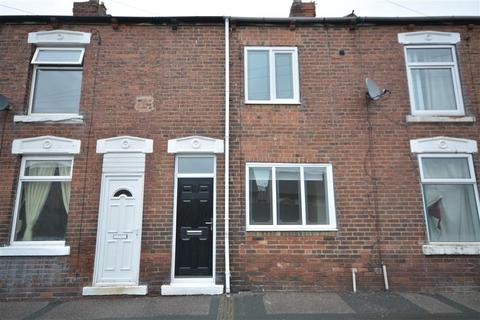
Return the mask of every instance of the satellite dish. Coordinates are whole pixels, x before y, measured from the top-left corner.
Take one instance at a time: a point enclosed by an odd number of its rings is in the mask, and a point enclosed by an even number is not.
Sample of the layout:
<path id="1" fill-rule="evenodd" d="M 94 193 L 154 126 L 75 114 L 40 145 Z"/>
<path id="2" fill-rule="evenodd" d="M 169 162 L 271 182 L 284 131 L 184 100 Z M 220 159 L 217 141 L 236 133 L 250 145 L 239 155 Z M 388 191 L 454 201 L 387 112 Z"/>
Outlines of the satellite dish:
<path id="1" fill-rule="evenodd" d="M 378 100 L 384 96 L 389 94 L 391 93 L 388 89 L 383 89 L 383 91 L 381 91 L 375 81 L 372 80 L 368 78 L 366 78 L 365 82 L 367 90 L 367 97 L 375 101 Z"/>
<path id="2" fill-rule="evenodd" d="M 7 98 L 3 95 L 0 94 L 0 111 L 5 110 L 11 110 L 10 103 Z"/>

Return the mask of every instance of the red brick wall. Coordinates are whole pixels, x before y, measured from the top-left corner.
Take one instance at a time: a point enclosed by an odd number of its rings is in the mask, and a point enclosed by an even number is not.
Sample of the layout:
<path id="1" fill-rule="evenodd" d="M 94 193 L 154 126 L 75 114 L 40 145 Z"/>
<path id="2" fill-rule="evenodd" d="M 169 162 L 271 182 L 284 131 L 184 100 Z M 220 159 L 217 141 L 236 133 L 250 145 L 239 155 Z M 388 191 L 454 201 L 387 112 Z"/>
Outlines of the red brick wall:
<path id="1" fill-rule="evenodd" d="M 232 283 L 234 290 L 276 290 L 343 291 L 351 290 L 351 267 L 358 268 L 358 290 L 383 290 L 383 277 L 380 271 L 382 259 L 387 266 L 391 290 L 466 290 L 480 287 L 479 256 L 423 256 L 421 248 L 426 241 L 417 159 L 410 153 L 409 140 L 443 135 L 478 140 L 480 125 L 476 124 L 407 124 L 404 119 L 410 112 L 403 47 L 396 38 L 399 32 L 430 30 L 461 33 L 462 40 L 458 47 L 458 56 L 466 113 L 478 117 L 479 99 L 478 93 L 480 38 L 477 26 L 472 31 L 464 26 L 426 26 L 409 30 L 405 27 L 389 26 L 361 26 L 351 32 L 348 27 L 298 26 L 293 31 L 287 26 L 238 26 L 231 33 L 232 139 L 231 149 Z M 245 232 L 245 166 L 246 162 L 333 163 L 338 232 Z M 245 105 L 243 89 L 243 46 L 294 46 L 298 47 L 301 105 Z M 364 81 L 368 76 L 393 92 L 391 96 L 366 107 Z M 377 178 L 377 193 L 374 189 L 372 174 Z M 476 154 L 474 160 L 478 172 L 479 162 Z M 369 135 L 368 117 L 371 122 L 371 139 Z"/>
<path id="2" fill-rule="evenodd" d="M 404 117 L 410 112 L 402 44 L 397 43 L 397 33 L 409 31 L 406 27 L 359 27 L 353 32 L 346 27 L 298 26 L 293 30 L 286 26 L 237 26 L 231 32 L 231 229 L 232 287 L 233 291 L 260 290 L 346 291 L 351 289 L 351 267 L 358 268 L 358 290 L 381 290 L 384 281 L 379 271 L 381 259 L 387 266 L 392 290 L 441 290 L 478 289 L 480 281 L 479 256 L 423 256 L 420 246 L 426 242 L 417 163 L 409 148 L 409 140 L 441 135 L 478 140 L 479 124 L 407 124 Z M 166 26 L 120 26 L 118 31 L 109 26 L 81 26 L 63 25 L 61 29 L 93 32 L 92 41 L 86 51 L 80 111 L 85 117 L 84 124 L 13 124 L 13 114 L 20 114 L 27 103 L 30 84 L 30 62 L 34 47 L 27 44 L 27 32 L 52 29 L 49 25 L 0 25 L 0 92 L 12 100 L 14 111 L 0 113 L 0 120 L 5 128 L 1 142 L 0 163 L 3 182 L 0 186 L 0 245 L 8 245 L 20 158 L 11 154 L 11 143 L 15 139 L 49 134 L 82 140 L 81 154 L 75 156 L 66 241 L 71 248 L 70 257 L 0 257 L 0 299 L 27 298 L 51 298 L 80 295 L 82 287 L 91 285 L 94 261 L 102 156 L 95 152 L 96 140 L 119 135 L 131 135 L 154 139 L 154 153 L 146 156 L 145 193 L 140 282 L 148 285 L 150 294 L 159 294 L 161 285 L 167 282 L 170 274 L 174 157 L 166 152 L 167 140 L 196 134 L 222 139 L 224 131 L 224 65 L 223 26 L 181 26 L 175 31 Z M 245 232 L 245 162 L 266 162 L 333 163 L 338 232 Z M 302 105 L 243 105 L 243 49 L 245 45 L 298 46 Z M 478 92 L 480 35 L 476 26 L 472 31 L 464 26 L 427 26 L 415 29 L 460 32 L 463 41 L 458 45 L 459 61 L 466 112 L 478 118 L 479 97 Z M 217 157 L 217 272 L 223 271 L 223 155 Z M 368 76 L 392 91 L 392 96 L 366 108 L 364 79 Z M 134 104 L 140 96 L 153 96 L 154 111 L 148 112 Z M 375 193 L 372 177 L 372 168 L 376 174 L 378 188 Z M 368 117 L 371 122 L 372 134 L 369 138 Z M 479 163 L 476 154 L 474 159 L 478 174 Z"/>
<path id="3" fill-rule="evenodd" d="M 71 249 L 70 257 L 0 257 L 0 298 L 44 298 L 80 295 L 83 286 L 91 286 L 94 260 L 101 174 L 102 155 L 96 153 L 96 140 L 119 135 L 132 135 L 154 140 L 154 153 L 146 155 L 145 190 L 140 282 L 148 285 L 150 294 L 159 294 L 161 286 L 170 276 L 174 172 L 174 155 L 167 153 L 167 140 L 192 135 L 200 135 L 222 139 L 224 134 L 224 76 L 223 25 L 211 26 L 179 26 L 175 32 L 168 26 L 121 26 L 117 31 L 110 26 L 81 26 L 63 25 L 60 29 L 88 32 L 92 32 L 92 40 L 86 49 L 80 111 L 85 117 L 84 124 L 22 124 L 13 122 L 13 115 L 21 113 L 28 100 L 30 63 L 34 48 L 27 43 L 28 32 L 51 29 L 50 25 L 0 25 L 0 66 L 2 73 L 0 80 L 0 91 L 12 101 L 15 110 L 0 113 L 1 126 L 5 127 L 0 153 L 0 164 L 2 180 L 0 187 L 0 245 L 8 245 L 21 157 L 10 154 L 13 139 L 45 135 L 53 135 L 81 140 L 81 153 L 75 156 L 66 240 Z M 218 234 L 217 265 L 223 266 L 222 234 L 223 206 L 223 154 L 217 157 L 217 220 L 220 224 Z M 153 96 L 155 110 L 150 112 L 136 112 L 135 105 L 138 96 Z"/>

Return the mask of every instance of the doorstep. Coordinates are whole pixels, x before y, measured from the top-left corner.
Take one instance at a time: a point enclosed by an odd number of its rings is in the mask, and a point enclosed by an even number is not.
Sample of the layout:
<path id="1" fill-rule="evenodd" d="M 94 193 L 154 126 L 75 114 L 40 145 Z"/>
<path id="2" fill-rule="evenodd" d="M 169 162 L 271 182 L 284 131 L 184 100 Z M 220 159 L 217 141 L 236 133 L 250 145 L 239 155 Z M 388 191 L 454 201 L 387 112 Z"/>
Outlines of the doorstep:
<path id="1" fill-rule="evenodd" d="M 203 279 L 188 279 L 174 280 L 168 285 L 161 285 L 161 294 L 164 295 L 218 295 L 223 294 L 223 285 L 216 285 L 213 279 L 207 279 L 211 281 L 206 281 Z"/>
<path id="2" fill-rule="evenodd" d="M 84 287 L 82 292 L 83 296 L 107 295 L 147 295 L 148 290 L 146 285 L 141 285 L 139 286 L 100 286 Z"/>

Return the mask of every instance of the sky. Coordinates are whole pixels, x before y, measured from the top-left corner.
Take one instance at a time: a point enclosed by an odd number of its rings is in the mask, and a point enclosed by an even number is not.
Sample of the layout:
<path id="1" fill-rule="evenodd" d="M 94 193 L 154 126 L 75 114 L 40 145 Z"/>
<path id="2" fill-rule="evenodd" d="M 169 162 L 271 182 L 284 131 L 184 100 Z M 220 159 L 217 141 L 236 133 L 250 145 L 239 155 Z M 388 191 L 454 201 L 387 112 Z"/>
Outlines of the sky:
<path id="1" fill-rule="evenodd" d="M 288 17 L 290 7 L 293 0 L 103 0 L 107 9 L 107 13 L 113 16 L 225 16 L 262 17 Z M 316 7 L 317 17 L 339 17 L 347 15 L 354 10 L 357 16 L 475 16 L 480 15 L 480 0 L 316 0 Z M 73 0 L 0 0 L 0 15 L 72 15 Z"/>

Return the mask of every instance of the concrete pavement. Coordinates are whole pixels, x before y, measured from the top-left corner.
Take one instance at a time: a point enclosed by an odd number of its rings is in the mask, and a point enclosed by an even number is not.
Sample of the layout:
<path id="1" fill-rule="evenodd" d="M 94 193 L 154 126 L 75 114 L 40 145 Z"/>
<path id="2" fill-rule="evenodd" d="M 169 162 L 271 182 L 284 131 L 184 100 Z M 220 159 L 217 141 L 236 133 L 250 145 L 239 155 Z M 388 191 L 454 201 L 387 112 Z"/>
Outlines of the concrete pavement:
<path id="1" fill-rule="evenodd" d="M 322 319 L 330 320 L 358 320 L 385 319 L 402 320 L 425 319 L 480 320 L 480 292 L 432 294 L 410 293 L 379 293 L 375 294 L 357 293 L 313 293 L 269 292 L 261 294 L 242 293 L 229 296 L 149 297 L 93 298 L 82 298 L 65 301 L 37 302 L 0 302 L 0 320 L 23 319 L 27 320 L 96 319 L 108 320 L 112 319 L 139 320 L 167 319 L 226 320 L 267 320 L 274 319 L 297 320 Z"/>

